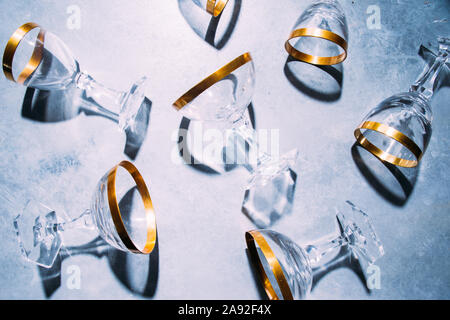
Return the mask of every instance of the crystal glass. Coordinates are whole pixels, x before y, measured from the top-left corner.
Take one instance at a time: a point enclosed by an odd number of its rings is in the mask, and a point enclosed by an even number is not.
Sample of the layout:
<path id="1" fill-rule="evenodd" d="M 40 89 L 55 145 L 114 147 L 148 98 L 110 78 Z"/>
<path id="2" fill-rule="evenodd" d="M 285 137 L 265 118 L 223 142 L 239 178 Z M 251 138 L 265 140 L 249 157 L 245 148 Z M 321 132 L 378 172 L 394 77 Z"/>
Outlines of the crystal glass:
<path id="1" fill-rule="evenodd" d="M 345 60 L 347 55 L 348 31 L 347 24 L 344 12 L 341 6 L 337 0 L 322 0 L 315 2 L 306 8 L 296 23 L 285 45 L 287 52 L 296 59 L 313 64 L 320 65 L 331 65 L 339 63 Z"/>
<path id="2" fill-rule="evenodd" d="M 192 0 L 193 3 L 199 7 L 205 10 L 209 13 L 215 17 L 219 16 L 220 15 L 227 4 L 229 0 Z"/>
<path id="3" fill-rule="evenodd" d="M 214 10 L 213 5 L 214 1 L 200 0 L 178 0 L 179 9 L 186 21 L 196 34 L 216 49 L 222 49 L 230 39 L 237 23 L 241 7 L 242 0 L 219 1 L 215 1 Z M 207 11 L 209 2 L 211 7 L 211 12 Z"/>
<path id="4" fill-rule="evenodd" d="M 315 270 L 323 272 L 324 266 L 331 267 L 330 263 L 324 263 L 330 256 L 337 252 L 340 247 L 347 246 L 356 257 L 361 264 L 366 263 L 372 264 L 384 254 L 384 249 L 372 226 L 371 222 L 367 214 L 362 211 L 353 204 L 347 200 L 345 208 L 337 210 L 337 218 L 341 232 L 338 236 L 327 237 L 305 246 L 300 246 L 287 237 L 277 232 L 269 230 L 256 230 L 245 233 L 249 253 L 256 268 L 269 298 L 274 300 L 283 299 L 288 300 L 305 298 L 311 290 Z"/>
<path id="5" fill-rule="evenodd" d="M 116 91 L 103 86 L 86 73 L 81 71 L 78 63 L 74 58 L 68 47 L 54 34 L 43 29 L 35 23 L 26 23 L 16 30 L 6 46 L 3 58 L 3 68 L 5 75 L 8 79 L 39 90 L 64 90 L 75 87 L 84 91 L 84 98 L 80 102 L 85 110 L 101 115 L 116 121 L 121 131 L 137 132 L 144 135 L 148 124 L 148 114 L 143 114 L 139 112 L 145 99 L 146 77 L 141 78 L 127 91 Z"/>
<path id="6" fill-rule="evenodd" d="M 108 244 L 122 251 L 145 254 L 152 252 L 156 241 L 156 226 L 154 210 L 150 196 L 144 180 L 135 166 L 127 161 L 123 161 L 110 170 L 99 180 L 92 199 L 90 208 L 86 210 L 78 217 L 74 219 L 66 219 L 63 214 L 59 214 L 54 210 L 34 200 L 28 201 L 24 209 L 14 220 L 14 225 L 21 252 L 26 259 L 48 269 L 52 266 L 63 245 L 63 235 L 70 230 L 78 228 L 96 229 L 98 233 Z M 129 190 L 138 189 L 142 201 L 134 201 Z M 117 194 L 126 194 L 119 203 Z"/>
<path id="7" fill-rule="evenodd" d="M 438 38 L 439 51 L 431 65 L 426 67 L 419 79 L 411 86 L 409 92 L 397 94 L 383 101 L 369 113 L 355 131 L 355 136 L 358 142 L 366 149 L 381 160 L 402 167 L 410 168 L 417 166 L 430 141 L 432 130 L 432 112 L 430 104 L 433 95 L 443 77 L 447 75 L 450 49 L 449 48 L 450 42 L 449 38 Z"/>
<path id="8" fill-rule="evenodd" d="M 208 77 L 188 91 L 174 103 L 174 107 L 185 117 L 191 120 L 202 121 L 216 121 L 220 127 L 224 125 L 232 129 L 227 139 L 233 143 L 237 141 L 237 155 L 233 154 L 233 159 L 226 161 L 235 161 L 237 157 L 242 156 L 248 150 L 249 157 L 245 161 L 245 167 L 251 174 L 245 193 L 242 210 L 257 226 L 262 228 L 270 225 L 290 210 L 296 181 L 296 173 L 290 168 L 295 164 L 297 157 L 297 150 L 293 150 L 280 157 L 273 157 L 267 153 L 260 147 L 256 138 L 256 133 L 245 114 L 253 96 L 255 81 L 255 71 L 253 62 L 249 53 L 245 53 L 229 63 Z"/>

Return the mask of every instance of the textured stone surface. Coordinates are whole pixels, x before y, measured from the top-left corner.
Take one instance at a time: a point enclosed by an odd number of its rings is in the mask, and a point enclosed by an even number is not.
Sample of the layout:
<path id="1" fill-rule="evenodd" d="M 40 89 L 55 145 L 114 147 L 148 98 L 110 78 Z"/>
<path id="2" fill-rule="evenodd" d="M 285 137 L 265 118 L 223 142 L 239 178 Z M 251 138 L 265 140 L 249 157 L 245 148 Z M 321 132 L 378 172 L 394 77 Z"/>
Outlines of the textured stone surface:
<path id="1" fill-rule="evenodd" d="M 235 28 L 229 40 L 221 50 L 216 49 L 199 37 L 183 16 L 176 1 L 83 1 L 79 0 L 43 1 L 0 1 L 0 43 L 4 44 L 15 29 L 26 21 L 35 21 L 57 34 L 71 48 L 81 67 L 107 86 L 123 90 L 142 75 L 148 75 L 151 86 L 147 94 L 152 102 L 151 118 L 147 138 L 135 161 L 149 185 L 157 214 L 159 241 L 159 259 L 121 254 L 117 252 L 76 255 L 63 259 L 59 278 L 46 279 L 46 273 L 21 259 L 11 222 L 30 197 L 73 217 L 87 208 L 97 181 L 107 169 L 126 157 L 123 152 L 125 137 L 109 119 L 80 115 L 66 121 L 40 122 L 22 117 L 22 105 L 26 89 L 2 78 L 0 82 L 0 193 L 12 200 L 0 202 L 0 286 L 0 298 L 45 298 L 60 299 L 83 298 L 90 299 L 107 298 L 130 299 L 146 297 L 158 299 L 187 298 L 257 299 L 261 297 L 245 251 L 244 232 L 255 227 L 240 211 L 248 172 L 241 168 L 222 174 L 209 174 L 190 166 L 174 164 L 171 156 L 176 152 L 176 135 L 182 119 L 171 107 L 171 103 L 188 88 L 225 63 L 246 51 L 251 52 L 255 62 L 257 79 L 253 103 L 257 129 L 280 129 L 281 153 L 297 147 L 301 158 L 296 169 L 298 176 L 293 211 L 272 228 L 303 244 L 336 230 L 333 206 L 350 199 L 369 214 L 384 245 L 386 255 L 376 263 L 381 269 L 381 289 L 368 293 L 356 274 L 348 268 L 339 268 L 327 274 L 313 288 L 311 299 L 328 299 L 450 298 L 450 219 L 450 177 L 448 166 L 450 162 L 449 89 L 444 87 L 433 99 L 434 121 L 431 142 L 420 167 L 415 185 L 407 201 L 403 201 L 401 189 L 390 173 L 376 161 L 367 160 L 400 198 L 380 192 L 381 188 L 364 177 L 352 157 L 353 130 L 365 114 L 381 100 L 395 93 L 407 90 L 425 65 L 417 53 L 421 42 L 432 40 L 437 34 L 449 35 L 449 1 L 342 1 L 349 25 L 349 57 L 344 63 L 342 93 L 325 101 L 315 98 L 292 85 L 283 71 L 287 57 L 283 44 L 296 20 L 309 2 L 292 0 L 246 0 L 242 2 Z M 367 6 L 376 4 L 381 8 L 381 29 L 367 29 Z M 66 27 L 69 5 L 78 5 L 81 10 L 81 28 L 75 31 Z M 66 245 L 82 244 L 94 239 L 96 235 L 81 233 L 66 240 Z M 74 265 L 81 271 L 81 289 L 71 289 L 68 284 Z M 225 29 L 219 24 L 218 35 Z"/>

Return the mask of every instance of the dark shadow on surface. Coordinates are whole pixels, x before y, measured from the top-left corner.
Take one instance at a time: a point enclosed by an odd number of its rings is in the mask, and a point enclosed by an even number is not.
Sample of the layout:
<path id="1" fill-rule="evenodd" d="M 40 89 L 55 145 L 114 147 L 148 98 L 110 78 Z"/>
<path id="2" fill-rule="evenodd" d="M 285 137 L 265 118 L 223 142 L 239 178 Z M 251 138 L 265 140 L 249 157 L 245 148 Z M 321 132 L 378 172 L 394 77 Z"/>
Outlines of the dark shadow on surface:
<path id="1" fill-rule="evenodd" d="M 156 242 L 155 247 L 151 254 L 147 255 L 134 254 L 116 249 L 108 244 L 104 239 L 99 236 L 87 244 L 78 246 L 66 247 L 63 246 L 55 261 L 54 265 L 50 268 L 39 267 L 39 271 L 47 299 L 61 286 L 61 269 L 62 261 L 71 256 L 85 254 L 89 254 L 94 256 L 100 258 L 106 255 L 111 268 L 113 272 L 121 283 L 131 291 L 146 297 L 153 297 L 156 291 L 159 271 L 159 250 L 158 239 Z M 119 206 L 123 219 L 130 215 L 132 208 L 133 196 L 138 190 L 136 186 L 127 191 L 120 201 Z"/>
<path id="2" fill-rule="evenodd" d="M 111 248 L 108 253 L 108 261 L 113 272 L 119 281 L 129 290 L 144 297 L 150 298 L 154 296 L 157 288 L 159 272 L 159 245 L 157 240 L 153 251 L 148 255 L 135 254 Z"/>
<path id="3" fill-rule="evenodd" d="M 360 261 L 356 258 L 351 250 L 348 245 L 341 247 L 337 255 L 331 260 L 320 267 L 312 270 L 313 275 L 313 279 L 311 291 L 316 287 L 319 282 L 325 275 L 334 270 L 341 268 L 348 268 L 354 272 L 358 277 L 369 295 L 372 291 L 368 288 L 365 274 L 362 266 Z M 342 235 L 345 231 L 338 218 L 336 217 L 339 230 L 339 234 Z"/>
<path id="4" fill-rule="evenodd" d="M 253 280 L 256 284 L 256 286 L 260 300 L 268 300 L 268 297 L 263 286 L 262 287 L 261 279 L 259 273 L 259 271 L 255 265 L 252 259 L 252 255 L 249 253 L 248 249 L 244 249 L 248 260 L 250 270 L 251 270 Z"/>
<path id="5" fill-rule="evenodd" d="M 233 11 L 231 19 L 223 36 L 216 44 L 215 42 L 216 34 L 220 19 L 222 15 L 221 13 L 218 17 L 212 17 L 207 30 L 205 38 L 205 41 L 220 51 L 224 47 L 231 37 L 237 23 L 242 4 L 242 0 L 234 0 L 234 4 Z M 230 5 L 231 0 L 227 4 Z"/>
<path id="6" fill-rule="evenodd" d="M 130 128 L 125 129 L 126 138 L 126 142 L 124 152 L 131 160 L 135 160 L 147 136 L 148 127 L 149 123 L 152 106 L 152 101 L 146 97 L 145 98 L 138 112 L 137 118 L 144 119 L 144 122 L 142 122 L 140 127 L 136 130 L 130 130 Z"/>
<path id="7" fill-rule="evenodd" d="M 184 18 L 197 35 L 199 36 L 216 49 L 221 50 L 228 43 L 235 28 L 238 20 L 242 4 L 242 0 L 229 0 L 223 11 L 219 16 L 215 17 L 206 12 L 206 8 L 202 8 L 198 6 L 191 0 L 178 0 L 179 9 Z M 217 39 L 217 32 L 220 23 L 226 24 L 223 34 Z M 232 12 L 227 12 L 225 19 L 224 12 L 232 9 Z M 230 9 L 231 5 L 234 7 Z"/>
<path id="8" fill-rule="evenodd" d="M 351 149 L 352 157 L 360 172 L 369 184 L 384 198 L 391 203 L 397 206 L 404 206 L 409 198 L 414 188 L 420 169 L 420 162 L 417 167 L 411 168 L 404 168 L 398 167 L 387 162 L 382 161 L 367 151 L 356 142 Z M 388 181 L 395 181 L 394 185 Z"/>
<path id="9" fill-rule="evenodd" d="M 159 253 L 158 240 L 157 240 L 153 251 L 148 255 L 134 254 L 130 252 L 121 251 L 111 247 L 108 253 L 108 260 L 113 272 L 121 283 L 132 292 L 150 298 L 154 296 L 157 286 L 159 270 Z M 119 203 L 119 206 L 122 217 L 125 222 L 127 221 L 127 217 L 131 214 L 133 198 L 134 194 L 138 192 L 138 190 L 136 186 L 127 191 L 127 192 L 122 198 Z"/>
<path id="10" fill-rule="evenodd" d="M 46 298 L 50 298 L 53 294 L 61 285 L 61 271 L 62 263 L 65 259 L 75 255 L 88 254 L 95 256 L 98 258 L 100 258 L 107 253 L 107 251 L 109 246 L 100 236 L 89 242 L 83 245 L 78 246 L 66 247 L 62 247 L 51 268 L 46 268 L 39 266 L 38 267 L 39 272 L 46 297 Z"/>
<path id="11" fill-rule="evenodd" d="M 22 106 L 22 117 L 35 121 L 49 123 L 66 121 L 74 118 L 82 112 L 89 116 L 102 116 L 118 124 L 117 119 L 100 112 L 96 112 L 94 109 L 97 104 L 94 100 L 86 97 L 85 92 L 70 86 L 65 90 L 51 90 L 53 91 L 40 90 L 28 87 L 25 94 Z M 146 137 L 149 123 L 152 105 L 152 101 L 146 97 L 138 112 L 137 118 L 144 120 L 137 123 L 133 130 L 129 128 L 125 129 L 126 141 L 124 152 L 131 160 L 135 160 Z M 86 101 L 86 106 L 82 105 L 81 101 Z M 94 107 L 90 109 L 86 107 L 89 104 Z"/>
<path id="12" fill-rule="evenodd" d="M 58 255 L 52 267 L 50 268 L 45 268 L 41 266 L 38 266 L 38 269 L 41 280 L 46 298 L 50 298 L 53 294 L 61 285 L 61 271 L 62 259 L 60 255 Z"/>
<path id="13" fill-rule="evenodd" d="M 207 165 L 203 164 L 192 155 L 188 147 L 187 134 L 191 121 L 187 117 L 183 117 L 179 127 L 178 138 L 178 144 L 177 142 L 180 157 L 183 159 L 184 164 L 187 164 L 196 170 L 208 174 L 220 174 L 219 172 L 213 169 Z"/>
<path id="14" fill-rule="evenodd" d="M 50 122 L 48 123 L 65 121 L 69 120 L 77 116 L 81 111 L 80 107 L 72 103 L 75 90 L 71 89 L 65 90 L 56 90 L 52 91 L 40 90 L 29 87 L 27 87 L 22 106 L 22 117 L 32 120 L 42 122 Z"/>
<path id="15" fill-rule="evenodd" d="M 187 135 L 191 121 L 187 118 L 183 117 L 180 124 L 178 134 L 178 140 L 177 144 L 180 157 L 183 159 L 183 163 L 189 165 L 194 169 L 207 174 L 213 174 L 211 175 L 222 174 L 206 164 L 201 162 L 193 156 L 188 146 Z M 234 164 L 228 164 L 226 160 L 225 149 L 225 145 L 222 153 L 223 155 L 222 160 L 223 158 L 224 171 L 227 172 L 232 170 L 238 166 Z M 254 108 L 252 103 L 250 103 L 247 109 L 250 121 L 254 129 L 255 127 L 255 115 Z"/>
<path id="16" fill-rule="evenodd" d="M 342 94 L 343 76 L 343 67 L 342 63 L 330 66 L 321 66 L 309 64 L 295 59 L 290 56 L 289 55 L 284 67 L 284 74 L 291 84 L 298 90 L 314 99 L 325 102 L 333 102 L 339 100 Z M 321 73 L 323 76 L 327 75 L 326 83 L 324 82 L 320 83 L 317 79 L 319 78 L 310 73 L 313 69 L 315 74 Z M 332 86 L 337 87 L 331 90 L 320 91 L 325 87 L 327 87 L 328 82 L 328 87 Z M 312 86 L 311 83 L 313 81 L 319 82 Z M 297 71 L 293 69 L 294 64 L 297 68 Z"/>
<path id="17" fill-rule="evenodd" d="M 335 270 L 342 268 L 347 268 L 353 271 L 357 275 L 364 287 L 367 293 L 370 294 L 371 290 L 367 286 L 366 278 L 364 272 L 360 263 L 358 259 L 354 258 L 353 255 L 346 245 L 340 249 L 340 250 L 337 256 L 331 260 L 331 261 L 320 267 L 312 270 L 313 274 L 313 279 L 311 291 L 315 288 L 324 276 Z"/>

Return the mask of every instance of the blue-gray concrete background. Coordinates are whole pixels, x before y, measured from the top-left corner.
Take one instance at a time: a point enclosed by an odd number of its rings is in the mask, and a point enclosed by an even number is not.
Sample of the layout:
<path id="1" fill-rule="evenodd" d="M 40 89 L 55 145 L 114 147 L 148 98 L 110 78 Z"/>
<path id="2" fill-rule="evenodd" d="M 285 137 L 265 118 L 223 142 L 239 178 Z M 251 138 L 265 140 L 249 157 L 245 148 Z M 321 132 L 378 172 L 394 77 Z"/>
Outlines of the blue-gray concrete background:
<path id="1" fill-rule="evenodd" d="M 149 263 L 149 257 L 81 254 L 63 259 L 59 277 L 43 281 L 43 273 L 20 256 L 11 222 L 30 197 L 74 217 L 88 207 L 95 185 L 104 172 L 126 156 L 123 152 L 125 137 L 110 120 L 81 114 L 67 121 L 39 122 L 22 116 L 22 105 L 26 88 L 2 78 L 0 82 L 0 192 L 11 200 L 0 203 L 0 299 L 124 299 L 146 298 L 163 299 L 257 299 L 261 296 L 245 251 L 244 232 L 255 227 L 240 211 L 247 171 L 241 168 L 222 174 L 208 174 L 190 166 L 174 164 L 170 158 L 177 146 L 174 137 L 182 118 L 170 105 L 184 91 L 222 65 L 246 51 L 251 51 L 256 67 L 256 88 L 253 101 L 257 129 L 280 129 L 281 153 L 297 147 L 301 156 L 293 212 L 272 227 L 302 244 L 337 230 L 333 207 L 349 198 L 370 214 L 387 253 L 375 264 L 380 267 L 381 288 L 369 292 L 352 269 L 342 267 L 327 273 L 312 289 L 311 299 L 450 299 L 450 198 L 449 194 L 450 128 L 449 87 L 443 88 L 435 95 L 432 105 L 434 114 L 433 135 L 410 196 L 401 199 L 402 190 L 391 174 L 376 161 L 366 160 L 382 182 L 376 182 L 358 166 L 352 154 L 354 128 L 370 109 L 390 95 L 407 90 L 426 64 L 418 54 L 419 47 L 440 35 L 449 36 L 450 1 L 446 0 L 341 1 L 347 16 L 350 35 L 348 59 L 344 63 L 342 94 L 331 101 L 321 101 L 293 85 L 283 71 L 287 57 L 283 43 L 308 1 L 243 0 L 233 32 L 219 51 L 199 36 L 181 11 L 176 0 L 91 1 L 71 0 L 10 1 L 0 0 L 0 43 L 4 44 L 17 27 L 28 21 L 37 22 L 63 39 L 79 62 L 95 79 L 112 88 L 124 90 L 138 77 L 147 74 L 151 82 L 147 95 L 152 102 L 151 118 L 147 138 L 135 160 L 149 185 L 156 210 L 159 236 L 159 263 Z M 380 6 L 381 29 L 368 29 L 366 9 L 371 5 Z M 81 29 L 69 29 L 67 7 L 77 5 L 81 14 Z M 73 264 L 81 270 L 81 289 L 71 289 L 67 284 Z M 83 233 L 71 239 L 74 245 L 87 242 L 96 236 Z M 379 184 L 400 190 L 400 198 L 392 194 Z M 232 1 L 226 10 L 233 10 Z"/>

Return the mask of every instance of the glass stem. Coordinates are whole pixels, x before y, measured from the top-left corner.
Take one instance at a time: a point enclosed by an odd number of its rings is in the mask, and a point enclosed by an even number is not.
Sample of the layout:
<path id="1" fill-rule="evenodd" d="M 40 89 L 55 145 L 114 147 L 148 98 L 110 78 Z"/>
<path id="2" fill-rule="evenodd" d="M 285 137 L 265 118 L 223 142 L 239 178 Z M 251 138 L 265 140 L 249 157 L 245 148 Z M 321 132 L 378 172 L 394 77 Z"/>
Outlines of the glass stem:
<path id="1" fill-rule="evenodd" d="M 90 100 L 83 99 L 82 106 L 84 109 L 108 118 L 114 121 L 118 122 L 119 118 L 118 113 L 120 113 L 126 94 L 123 92 L 119 92 L 115 90 L 107 88 L 96 81 L 86 73 L 80 72 L 75 78 L 75 84 L 77 88 L 84 91 L 85 97 Z M 111 110 L 117 111 L 115 113 Z"/>
<path id="2" fill-rule="evenodd" d="M 91 215 L 91 211 L 87 208 L 81 215 L 74 219 L 73 220 L 57 224 L 53 227 L 58 231 L 63 231 L 78 228 L 83 228 L 92 229 L 93 225 L 93 223 Z"/>
<path id="3" fill-rule="evenodd" d="M 448 59 L 448 53 L 445 51 L 440 51 L 434 62 L 431 67 L 427 68 L 422 74 L 416 82 L 410 87 L 410 92 L 416 92 L 422 95 L 427 100 L 431 100 L 434 93 L 434 90 L 437 86 L 436 80 L 439 78 L 439 74 L 443 69 Z"/>
<path id="4" fill-rule="evenodd" d="M 232 133 L 231 137 L 233 138 L 232 142 L 235 143 L 235 139 L 237 138 L 237 143 L 235 144 L 237 148 L 237 157 L 242 157 L 246 160 L 243 161 L 245 168 L 250 172 L 254 172 L 258 166 L 259 166 L 272 158 L 270 155 L 262 150 L 257 140 L 257 132 L 251 127 L 250 122 L 246 117 L 242 116 L 237 120 L 232 123 Z"/>
<path id="5" fill-rule="evenodd" d="M 340 235 L 341 236 L 322 239 L 306 247 L 306 251 L 311 264 L 311 268 L 315 268 L 319 266 L 324 257 L 336 251 L 335 249 L 340 247 L 346 245 L 348 242 L 344 236 Z"/>

